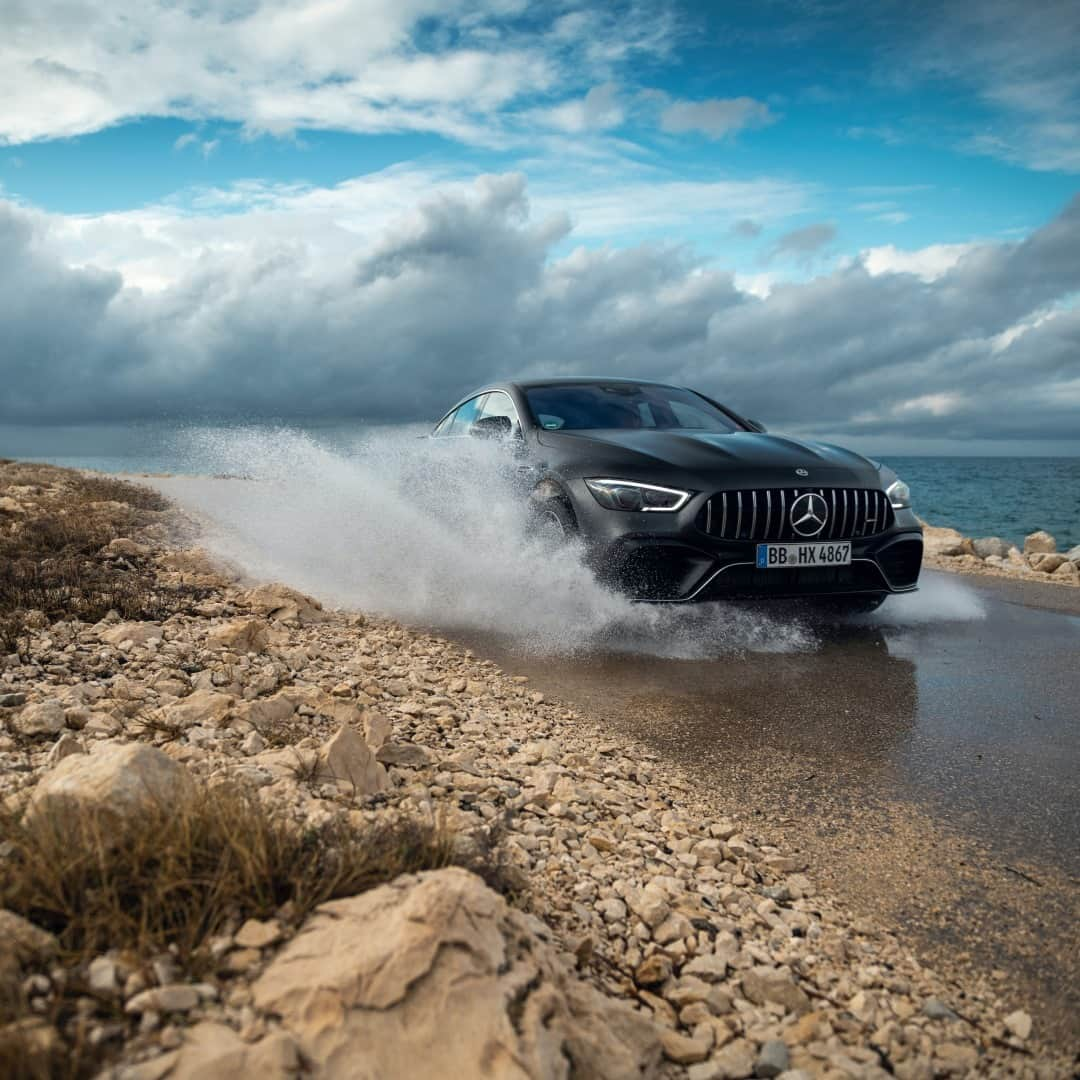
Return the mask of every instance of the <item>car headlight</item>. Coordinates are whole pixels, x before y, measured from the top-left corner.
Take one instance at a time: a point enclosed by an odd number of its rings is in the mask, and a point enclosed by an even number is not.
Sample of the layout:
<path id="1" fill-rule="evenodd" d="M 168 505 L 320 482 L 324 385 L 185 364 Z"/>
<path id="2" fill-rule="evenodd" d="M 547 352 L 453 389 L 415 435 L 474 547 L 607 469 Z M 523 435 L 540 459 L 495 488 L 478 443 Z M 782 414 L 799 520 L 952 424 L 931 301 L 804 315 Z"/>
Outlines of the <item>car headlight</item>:
<path id="1" fill-rule="evenodd" d="M 893 509 L 911 508 L 911 495 L 910 490 L 907 484 L 898 478 L 886 488 L 886 494 Z"/>
<path id="2" fill-rule="evenodd" d="M 614 510 L 649 512 L 676 512 L 684 506 L 693 492 L 637 482 L 603 478 L 589 478 L 584 481 L 598 502 L 606 508 Z"/>

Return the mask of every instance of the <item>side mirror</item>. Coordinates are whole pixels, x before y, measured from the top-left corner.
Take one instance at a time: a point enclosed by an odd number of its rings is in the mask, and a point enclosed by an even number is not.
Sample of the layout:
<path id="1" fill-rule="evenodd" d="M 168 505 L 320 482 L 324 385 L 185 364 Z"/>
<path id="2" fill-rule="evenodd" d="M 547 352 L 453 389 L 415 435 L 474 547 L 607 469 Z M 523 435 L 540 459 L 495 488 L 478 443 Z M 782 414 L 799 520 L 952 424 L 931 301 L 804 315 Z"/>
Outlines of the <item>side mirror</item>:
<path id="1" fill-rule="evenodd" d="M 766 433 L 767 430 L 764 424 L 758 421 L 750 419 L 747 419 L 748 426 L 754 431 L 758 433 Z"/>
<path id="2" fill-rule="evenodd" d="M 470 436 L 478 438 L 491 439 L 502 439 L 512 435 L 513 425 L 509 417 L 505 416 L 490 416 L 480 418 L 473 423 L 469 429 Z"/>

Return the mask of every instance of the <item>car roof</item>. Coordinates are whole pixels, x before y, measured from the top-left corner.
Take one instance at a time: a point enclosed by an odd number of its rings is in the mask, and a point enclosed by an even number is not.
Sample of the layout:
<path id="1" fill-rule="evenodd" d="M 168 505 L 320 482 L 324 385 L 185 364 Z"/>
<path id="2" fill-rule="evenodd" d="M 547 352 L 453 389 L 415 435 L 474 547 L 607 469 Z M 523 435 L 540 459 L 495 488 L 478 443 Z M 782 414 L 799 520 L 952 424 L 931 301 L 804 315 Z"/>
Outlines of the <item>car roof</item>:
<path id="1" fill-rule="evenodd" d="M 655 380 L 620 377 L 590 376 L 554 376 L 547 378 L 541 378 L 522 381 L 514 381 L 513 385 L 517 386 L 522 389 L 528 389 L 537 387 L 558 385 L 607 384 L 647 385 L 656 386 L 670 386 L 672 385 Z"/>
<path id="2" fill-rule="evenodd" d="M 486 384 L 473 389 L 459 401 L 459 404 L 489 391 L 512 389 L 523 391 L 535 388 L 554 386 L 564 386 L 599 384 L 604 385 L 618 384 L 655 386 L 672 388 L 673 384 L 647 379 L 634 379 L 621 377 L 585 376 L 554 376 L 546 378 L 540 378 L 525 380 L 510 380 Z"/>

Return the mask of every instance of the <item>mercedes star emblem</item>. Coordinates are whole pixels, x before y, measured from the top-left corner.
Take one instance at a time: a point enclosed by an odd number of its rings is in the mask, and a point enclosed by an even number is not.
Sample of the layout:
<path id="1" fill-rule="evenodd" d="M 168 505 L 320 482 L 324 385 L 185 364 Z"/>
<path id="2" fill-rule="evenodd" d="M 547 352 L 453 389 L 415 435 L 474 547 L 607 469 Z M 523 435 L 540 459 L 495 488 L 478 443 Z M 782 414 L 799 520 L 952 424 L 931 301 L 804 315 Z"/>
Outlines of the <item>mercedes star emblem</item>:
<path id="1" fill-rule="evenodd" d="M 791 525 L 796 534 L 802 537 L 813 537 L 818 535 L 824 528 L 828 518 L 828 503 L 819 493 L 807 493 L 798 497 L 792 504 L 789 517 Z"/>

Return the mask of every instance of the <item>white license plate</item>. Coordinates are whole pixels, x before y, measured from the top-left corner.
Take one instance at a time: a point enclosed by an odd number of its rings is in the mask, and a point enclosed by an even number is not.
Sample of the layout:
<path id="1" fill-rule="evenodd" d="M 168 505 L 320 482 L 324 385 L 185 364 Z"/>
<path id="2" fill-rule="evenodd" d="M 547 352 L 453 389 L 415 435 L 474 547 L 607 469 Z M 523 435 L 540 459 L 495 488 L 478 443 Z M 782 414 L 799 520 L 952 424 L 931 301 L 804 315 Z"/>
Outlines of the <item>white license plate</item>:
<path id="1" fill-rule="evenodd" d="M 786 544 L 758 544 L 756 550 L 756 567 L 762 569 L 797 568 L 816 566 L 836 566 L 851 565 L 851 543 L 818 543 Z"/>

